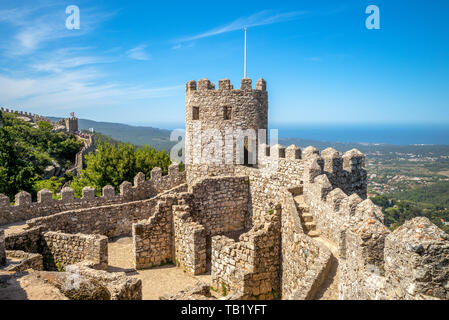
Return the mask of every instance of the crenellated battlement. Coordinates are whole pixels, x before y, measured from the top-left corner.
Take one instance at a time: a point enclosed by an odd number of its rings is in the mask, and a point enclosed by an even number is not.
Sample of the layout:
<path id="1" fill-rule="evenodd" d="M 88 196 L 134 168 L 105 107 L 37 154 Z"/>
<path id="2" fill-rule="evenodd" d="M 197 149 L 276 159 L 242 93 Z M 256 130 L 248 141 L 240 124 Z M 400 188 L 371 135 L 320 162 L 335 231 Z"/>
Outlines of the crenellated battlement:
<path id="1" fill-rule="evenodd" d="M 7 108 L 1 107 L 0 112 L 3 112 L 13 114 L 23 118 L 29 118 L 24 121 L 30 121 L 35 124 L 41 121 L 45 121 L 53 125 L 53 131 L 57 132 L 62 131 L 73 134 L 78 132 L 78 118 L 72 116 L 68 118 L 64 118 L 58 121 L 52 121 L 47 118 L 43 116 L 28 112 L 14 110 Z"/>
<path id="2" fill-rule="evenodd" d="M 330 184 L 334 187 L 342 188 L 343 192 L 349 195 L 355 192 L 363 198 L 366 198 L 366 189 L 367 185 L 366 178 L 366 171 L 364 168 L 365 156 L 359 151 L 356 148 L 346 152 L 342 155 L 333 148 L 327 148 L 320 153 L 315 147 L 310 146 L 302 150 L 298 146 L 292 145 L 286 148 L 280 145 L 269 146 L 265 144 L 260 144 L 258 151 L 258 167 L 262 169 L 267 168 L 276 172 L 289 172 L 289 174 L 302 175 L 303 168 L 307 166 L 309 170 L 305 174 L 304 179 L 312 179 L 317 176 L 324 173 L 328 176 Z M 309 169 L 313 167 L 313 171 Z"/>
<path id="3" fill-rule="evenodd" d="M 309 162 L 305 168 L 306 178 L 301 186 L 307 211 L 312 214 L 314 223 L 322 236 L 337 245 L 339 261 L 339 299 L 427 299 L 431 298 L 448 299 L 449 293 L 445 285 L 448 278 L 435 269 L 435 265 L 446 265 L 449 260 L 444 252 L 449 252 L 449 236 L 424 217 L 412 219 L 392 233 L 384 224 L 384 217 L 381 209 L 368 199 L 364 200 L 355 193 L 348 195 L 341 189 L 332 185 L 327 171 L 319 175 L 317 160 L 319 156 L 315 153 L 315 159 Z M 350 172 L 357 171 L 363 165 L 364 155 L 356 150 L 347 151 L 342 157 L 330 148 L 320 153 L 325 159 L 324 168 L 329 171 L 340 172 L 343 163 L 343 170 Z M 425 279 L 420 275 L 427 274 Z"/>
<path id="4" fill-rule="evenodd" d="M 15 201 L 14 205 L 10 205 L 9 198 L 4 195 L 0 194 L 0 225 L 7 224 L 53 214 L 70 209 L 85 208 L 93 207 L 107 204 L 122 203 L 130 201 L 141 200 L 149 198 L 159 193 L 172 188 L 185 182 L 185 172 L 179 172 L 179 164 L 172 164 L 169 168 L 168 175 L 162 176 L 162 170 L 157 167 L 152 170 L 150 179 L 146 181 L 144 173 L 138 173 L 134 179 L 134 186 L 130 182 L 124 181 L 120 186 L 118 195 L 111 185 L 103 187 L 101 196 L 97 197 L 95 194 L 95 189 L 91 187 L 83 187 L 81 198 L 75 198 L 73 188 L 66 187 L 61 190 L 59 199 L 55 199 L 53 193 L 46 189 L 40 190 L 37 194 L 37 202 L 32 202 L 31 195 L 27 192 L 19 192 L 15 197 Z"/>
<path id="5" fill-rule="evenodd" d="M 42 121 L 46 121 L 52 123 L 50 120 L 43 116 L 42 116 L 29 112 L 20 111 L 7 108 L 3 107 L 0 107 L 0 112 L 3 112 L 18 115 L 18 116 L 30 118 L 34 122 Z"/>
<path id="6" fill-rule="evenodd" d="M 206 91 L 210 93 L 210 91 L 216 91 L 218 94 L 222 91 L 232 91 L 236 92 L 247 91 L 259 91 L 266 92 L 266 82 L 264 79 L 260 78 L 256 83 L 255 89 L 253 90 L 252 85 L 252 80 L 248 78 L 241 79 L 240 89 L 234 89 L 234 87 L 229 79 L 225 79 L 219 80 L 218 84 L 218 88 L 216 88 L 215 84 L 206 78 L 197 81 L 193 80 L 188 81 L 186 85 L 186 94 L 191 94 L 195 92 L 202 92 Z"/>

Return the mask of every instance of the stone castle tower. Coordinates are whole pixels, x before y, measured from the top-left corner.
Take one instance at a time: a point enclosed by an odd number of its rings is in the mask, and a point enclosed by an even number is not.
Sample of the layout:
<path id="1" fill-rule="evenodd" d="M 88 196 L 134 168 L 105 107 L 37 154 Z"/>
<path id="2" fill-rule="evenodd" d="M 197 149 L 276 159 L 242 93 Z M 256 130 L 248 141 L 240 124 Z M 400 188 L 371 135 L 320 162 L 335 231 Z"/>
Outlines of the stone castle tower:
<path id="1" fill-rule="evenodd" d="M 241 88 L 235 90 L 229 79 L 220 80 L 218 90 L 215 89 L 215 85 L 206 79 L 199 80 L 197 87 L 197 82 L 193 80 L 188 82 L 186 86 L 186 122 L 186 144 L 185 159 L 188 175 L 188 182 L 204 176 L 216 176 L 233 174 L 236 164 L 256 164 L 257 146 L 262 138 L 266 141 L 266 130 L 268 126 L 268 97 L 265 80 L 259 79 L 256 84 L 256 88 L 252 89 L 252 80 L 244 77 L 241 81 Z M 266 129 L 263 133 L 259 133 L 259 129 Z"/>
<path id="2" fill-rule="evenodd" d="M 78 131 L 78 118 L 77 118 L 73 116 L 72 117 L 64 119 L 66 130 L 69 133 L 74 133 Z"/>

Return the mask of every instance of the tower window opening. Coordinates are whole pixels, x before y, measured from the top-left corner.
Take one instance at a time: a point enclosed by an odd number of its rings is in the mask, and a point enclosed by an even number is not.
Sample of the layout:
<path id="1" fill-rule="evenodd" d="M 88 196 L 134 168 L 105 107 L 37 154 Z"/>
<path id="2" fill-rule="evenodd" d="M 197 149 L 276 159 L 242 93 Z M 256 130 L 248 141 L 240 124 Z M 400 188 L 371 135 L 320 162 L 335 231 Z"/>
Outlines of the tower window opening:
<path id="1" fill-rule="evenodd" d="M 225 108 L 224 106 L 224 120 L 231 120 L 232 112 L 232 107 L 230 107 L 226 106 Z"/>
<path id="2" fill-rule="evenodd" d="M 193 107 L 192 110 L 192 120 L 199 120 L 199 107 Z"/>
<path id="3" fill-rule="evenodd" d="M 248 137 L 245 137 L 244 140 L 244 164 L 245 166 L 249 166 L 249 158 L 250 154 L 249 149 L 249 144 Z"/>

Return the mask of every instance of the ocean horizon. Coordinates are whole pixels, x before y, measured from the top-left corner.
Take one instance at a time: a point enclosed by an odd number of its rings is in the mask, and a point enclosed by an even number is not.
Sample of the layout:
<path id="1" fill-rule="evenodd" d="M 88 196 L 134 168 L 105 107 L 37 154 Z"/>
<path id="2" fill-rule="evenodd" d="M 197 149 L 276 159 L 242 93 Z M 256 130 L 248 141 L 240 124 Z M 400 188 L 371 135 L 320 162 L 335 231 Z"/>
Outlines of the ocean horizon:
<path id="1" fill-rule="evenodd" d="M 327 142 L 361 143 L 378 144 L 409 145 L 449 145 L 449 124 L 278 124 L 269 124 L 269 129 L 278 129 L 279 138 L 294 138 Z M 171 130 L 176 129 L 184 129 L 184 124 L 151 123 L 130 123 L 130 125 L 139 126 L 150 126 L 156 128 Z"/>
<path id="2" fill-rule="evenodd" d="M 406 124 L 345 124 L 340 125 L 318 124 L 298 124 L 296 125 L 271 125 L 269 129 L 278 129 L 279 138 L 296 138 L 321 141 L 380 144 L 409 145 L 423 144 L 430 145 L 449 145 L 449 125 L 437 124 Z"/>

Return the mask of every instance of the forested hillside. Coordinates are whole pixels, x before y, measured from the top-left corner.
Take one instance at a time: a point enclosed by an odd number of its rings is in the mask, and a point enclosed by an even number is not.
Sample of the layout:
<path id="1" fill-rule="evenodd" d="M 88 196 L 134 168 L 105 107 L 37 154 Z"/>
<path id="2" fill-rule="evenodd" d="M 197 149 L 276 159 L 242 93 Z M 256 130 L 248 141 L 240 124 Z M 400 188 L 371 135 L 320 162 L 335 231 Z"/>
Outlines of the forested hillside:
<path id="1" fill-rule="evenodd" d="M 14 114 L 6 113 L 0 113 L 1 121 L 3 125 L 0 129 L 0 192 L 8 196 L 13 202 L 15 194 L 21 191 L 26 191 L 31 193 L 35 198 L 36 192 L 35 184 L 42 179 L 42 175 L 45 167 L 52 164 L 52 160 L 56 160 L 62 167 L 68 168 L 74 160 L 76 154 L 80 149 L 82 145 L 81 141 L 76 140 L 75 136 L 60 132 L 59 134 L 51 131 L 52 125 L 46 121 L 39 122 L 37 127 L 32 124 L 22 120 Z"/>

